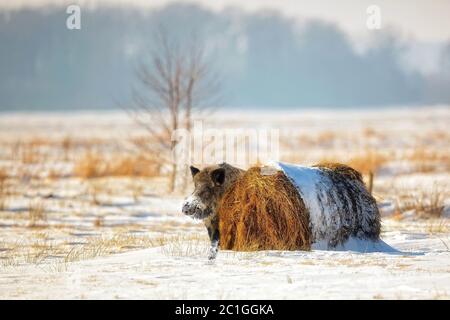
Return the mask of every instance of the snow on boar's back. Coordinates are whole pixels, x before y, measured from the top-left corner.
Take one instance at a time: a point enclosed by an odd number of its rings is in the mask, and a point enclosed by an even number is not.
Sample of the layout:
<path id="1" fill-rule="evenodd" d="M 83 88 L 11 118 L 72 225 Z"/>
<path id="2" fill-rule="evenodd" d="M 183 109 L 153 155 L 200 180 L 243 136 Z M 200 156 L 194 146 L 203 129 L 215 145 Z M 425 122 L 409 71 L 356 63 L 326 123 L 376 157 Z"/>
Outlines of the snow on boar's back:
<path id="1" fill-rule="evenodd" d="M 220 248 L 240 251 L 281 249 L 290 250 L 309 250 L 312 243 L 325 242 L 330 249 L 342 244 L 351 236 L 363 239 L 379 240 L 380 228 L 380 216 L 375 200 L 367 190 L 359 173 L 350 167 L 339 164 L 324 164 L 308 167 L 277 162 L 273 165 L 277 172 L 267 175 L 261 173 L 261 168 L 251 168 L 228 189 L 221 201 L 218 209 L 220 241 Z"/>

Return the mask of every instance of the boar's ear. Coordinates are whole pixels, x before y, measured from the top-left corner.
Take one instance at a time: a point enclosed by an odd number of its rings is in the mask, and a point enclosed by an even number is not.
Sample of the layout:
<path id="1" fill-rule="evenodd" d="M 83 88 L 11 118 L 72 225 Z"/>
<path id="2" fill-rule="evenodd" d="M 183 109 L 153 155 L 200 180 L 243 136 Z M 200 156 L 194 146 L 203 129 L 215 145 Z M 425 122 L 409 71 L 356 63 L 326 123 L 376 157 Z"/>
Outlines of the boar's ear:
<path id="1" fill-rule="evenodd" d="M 225 179 L 225 169 L 223 168 L 219 168 L 214 170 L 211 172 L 211 178 L 215 185 L 221 185 L 224 183 Z"/>
<path id="2" fill-rule="evenodd" d="M 190 170 L 193 178 L 200 170 L 199 169 L 193 166 L 190 166 Z"/>

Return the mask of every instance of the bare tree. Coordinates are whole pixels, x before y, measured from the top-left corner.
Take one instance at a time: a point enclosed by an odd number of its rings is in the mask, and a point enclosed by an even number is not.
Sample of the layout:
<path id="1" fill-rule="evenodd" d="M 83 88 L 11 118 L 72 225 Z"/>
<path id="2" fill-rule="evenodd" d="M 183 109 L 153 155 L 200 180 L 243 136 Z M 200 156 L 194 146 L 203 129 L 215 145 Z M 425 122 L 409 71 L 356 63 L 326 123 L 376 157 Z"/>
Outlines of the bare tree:
<path id="1" fill-rule="evenodd" d="M 139 86 L 133 90 L 133 102 L 131 110 L 131 114 L 135 121 L 146 129 L 150 136 L 149 143 L 140 146 L 151 153 L 154 159 L 161 164 L 170 165 L 170 176 L 169 189 L 174 192 L 177 176 L 180 172 L 180 166 L 184 167 L 184 172 L 188 171 L 187 163 L 180 163 L 172 154 L 177 142 L 172 139 L 174 132 L 179 129 L 191 130 L 194 113 L 199 113 L 212 107 L 217 103 L 219 88 L 218 78 L 213 70 L 211 61 L 207 59 L 204 46 L 193 35 L 186 43 L 181 43 L 170 38 L 165 30 L 161 29 L 156 35 L 154 43 L 157 47 L 152 50 L 148 60 L 140 63 L 136 73 Z M 183 189 L 186 184 L 184 175 Z"/>

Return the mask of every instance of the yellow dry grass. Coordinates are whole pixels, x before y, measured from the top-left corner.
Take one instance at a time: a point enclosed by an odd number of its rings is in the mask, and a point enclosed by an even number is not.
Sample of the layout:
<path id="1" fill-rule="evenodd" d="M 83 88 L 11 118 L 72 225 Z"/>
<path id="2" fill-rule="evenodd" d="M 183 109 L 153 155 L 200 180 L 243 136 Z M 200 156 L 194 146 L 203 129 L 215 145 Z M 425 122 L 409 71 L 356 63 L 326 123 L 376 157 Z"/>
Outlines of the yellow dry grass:
<path id="1" fill-rule="evenodd" d="M 360 153 L 357 153 L 350 157 L 336 156 L 328 156 L 320 159 L 319 163 L 341 163 L 346 165 L 354 169 L 362 174 L 376 173 L 378 169 L 391 159 L 385 154 L 384 154 L 370 149 Z"/>
<path id="2" fill-rule="evenodd" d="M 45 209 L 46 210 L 44 202 L 39 199 L 35 199 L 35 200 L 30 201 L 28 209 L 29 219 L 30 223 L 29 227 L 35 227 L 40 222 L 45 222 L 47 219 L 46 213 Z"/>
<path id="3" fill-rule="evenodd" d="M 66 242 L 54 240 L 52 234 L 42 233 L 33 233 L 31 239 L 24 237 L 11 241 L 6 242 L 0 239 L 0 267 L 15 267 L 28 264 L 39 265 L 51 271 L 66 271 L 70 263 L 127 251 L 165 245 L 171 241 L 164 238 L 145 235 L 139 236 L 125 232 L 110 235 L 87 237 L 82 244 L 74 245 Z"/>
<path id="4" fill-rule="evenodd" d="M 6 170 L 2 169 L 0 169 L 0 211 L 2 211 L 5 209 L 6 203 L 6 180 L 8 177 Z"/>
<path id="5" fill-rule="evenodd" d="M 406 193 L 398 195 L 395 200 L 395 207 L 394 218 L 398 220 L 403 220 L 403 214 L 409 211 L 413 211 L 418 218 L 423 218 L 427 219 L 432 218 L 441 218 L 444 212 L 446 195 L 446 188 L 435 183 L 431 188 L 420 189 Z"/>
<path id="6" fill-rule="evenodd" d="M 348 160 L 348 161 L 344 163 L 353 168 L 363 174 L 367 174 L 371 172 L 374 173 L 384 164 L 387 162 L 388 158 L 387 156 L 373 150 L 369 150 L 361 154 L 353 157 Z"/>
<path id="7" fill-rule="evenodd" d="M 94 178 L 110 176 L 134 176 L 153 177 L 159 175 L 159 166 L 153 161 L 142 155 L 137 155 L 110 157 L 106 157 L 96 152 L 88 151 L 76 161 L 74 167 L 74 175 L 83 178 Z"/>
<path id="8" fill-rule="evenodd" d="M 261 168 L 255 167 L 250 169 L 237 180 L 224 195 L 218 208 L 220 239 L 220 245 L 222 249 L 241 251 L 270 250 L 310 250 L 311 238 L 309 227 L 309 218 L 304 205 L 295 188 L 281 171 L 268 175 L 261 174 Z"/>
<path id="9" fill-rule="evenodd" d="M 450 169 L 450 153 L 446 149 L 440 150 L 429 149 L 423 146 L 417 146 L 412 152 L 405 155 L 404 158 L 412 162 L 415 166 L 415 171 L 423 173 L 435 172 L 441 170 L 446 171 Z"/>
<path id="10" fill-rule="evenodd" d="M 0 192 L 1 194 L 4 190 L 6 180 L 8 177 L 8 175 L 5 169 L 0 169 Z"/>

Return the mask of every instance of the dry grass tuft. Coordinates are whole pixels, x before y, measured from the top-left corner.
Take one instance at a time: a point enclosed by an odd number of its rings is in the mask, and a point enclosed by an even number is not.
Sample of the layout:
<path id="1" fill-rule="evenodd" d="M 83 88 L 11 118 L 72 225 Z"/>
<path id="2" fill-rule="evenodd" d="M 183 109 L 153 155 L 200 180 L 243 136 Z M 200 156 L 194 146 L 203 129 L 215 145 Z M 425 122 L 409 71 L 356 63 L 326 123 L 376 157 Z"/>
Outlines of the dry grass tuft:
<path id="1" fill-rule="evenodd" d="M 421 162 L 424 161 L 450 161 L 448 152 L 444 150 L 440 150 L 440 151 L 429 149 L 423 146 L 419 146 L 414 149 L 412 153 L 408 156 L 407 157 L 409 160 Z"/>
<path id="2" fill-rule="evenodd" d="M 98 217 L 94 220 L 94 227 L 96 228 L 100 228 L 104 226 L 104 218 L 100 216 Z"/>
<path id="3" fill-rule="evenodd" d="M 72 150 L 73 143 L 72 139 L 68 136 L 66 136 L 61 142 L 61 147 L 63 151 L 64 156 L 64 160 L 67 161 L 69 160 L 69 155 L 71 148 Z"/>
<path id="4" fill-rule="evenodd" d="M 6 205 L 6 180 L 8 177 L 6 170 L 2 169 L 0 169 L 0 211 L 2 211 L 5 209 Z"/>
<path id="5" fill-rule="evenodd" d="M 428 233 L 432 234 L 445 233 L 449 232 L 449 227 L 447 219 L 434 219 L 427 225 L 427 229 Z"/>
<path id="6" fill-rule="evenodd" d="M 28 210 L 30 225 L 28 226 L 33 227 L 37 226 L 38 221 L 39 222 L 44 222 L 48 219 L 47 218 L 45 210 L 45 206 L 43 202 L 39 199 L 35 199 L 35 200 L 30 201 Z"/>
<path id="7" fill-rule="evenodd" d="M 344 164 L 354 169 L 360 173 L 364 175 L 372 173 L 375 174 L 384 164 L 390 160 L 390 156 L 371 150 L 367 150 L 363 152 L 356 154 L 350 158 L 341 156 L 330 156 L 320 159 L 319 164 L 340 163 Z"/>
<path id="8" fill-rule="evenodd" d="M 142 195 L 144 190 L 144 186 L 142 184 L 134 182 L 130 183 L 129 186 L 130 190 L 131 190 L 134 201 L 134 202 L 138 203 L 139 201 L 140 196 Z"/>
<path id="9" fill-rule="evenodd" d="M 131 250 L 140 249 L 159 246 L 161 242 L 159 238 L 154 238 L 146 236 L 138 236 L 126 233 L 121 233 L 111 236 L 94 237 L 87 239 L 86 243 L 82 245 L 72 247 L 64 256 L 64 264 L 77 261 L 91 259 L 97 257 L 109 255 Z"/>
<path id="10" fill-rule="evenodd" d="M 414 163 L 416 172 L 426 173 L 439 171 L 442 170 L 450 170 L 450 154 L 445 150 L 433 150 L 422 147 L 416 147 L 411 154 L 406 155 L 405 158 Z"/>
<path id="11" fill-rule="evenodd" d="M 370 150 L 364 153 L 354 157 L 345 163 L 351 167 L 363 174 L 369 174 L 370 172 L 375 173 L 381 166 L 387 162 L 387 157 L 380 153 Z"/>
<path id="12" fill-rule="evenodd" d="M 36 138 L 24 143 L 19 143 L 19 147 L 21 160 L 23 164 L 29 164 L 38 163 L 42 160 L 41 149 L 41 148 L 47 144 L 47 142 L 43 139 Z"/>
<path id="13" fill-rule="evenodd" d="M 74 174 L 79 177 L 86 178 L 92 178 L 99 177 L 103 176 L 103 172 L 105 171 L 105 164 L 102 158 L 98 154 L 91 152 L 87 152 L 75 163 L 74 170 Z"/>
<path id="14" fill-rule="evenodd" d="M 115 162 L 111 163 L 108 170 L 110 176 L 134 176 L 153 177 L 159 175 L 159 166 L 152 161 L 143 156 L 139 155 L 137 156 L 129 156 L 119 159 Z"/>
<path id="15" fill-rule="evenodd" d="M 0 193 L 3 193 L 5 188 L 6 180 L 8 178 L 8 174 L 7 174 L 5 169 L 0 169 Z"/>
<path id="16" fill-rule="evenodd" d="M 120 233 L 98 237 L 90 237 L 86 239 L 85 243 L 74 245 L 59 241 L 51 240 L 47 233 L 36 233 L 31 241 L 26 238 L 19 239 L 13 242 L 4 242 L 0 240 L 0 267 L 15 267 L 30 264 L 39 266 L 50 271 L 66 271 L 70 263 L 132 250 L 158 246 L 161 245 L 161 240 L 147 235 L 140 236 L 127 233 Z"/>
<path id="17" fill-rule="evenodd" d="M 4 211 L 7 206 L 7 202 L 6 197 L 2 194 L 0 194 L 0 211 Z"/>
<path id="18" fill-rule="evenodd" d="M 367 138 L 372 138 L 377 136 L 378 134 L 378 133 L 374 128 L 370 127 L 365 127 L 367 128 L 364 128 L 363 132 L 363 136 Z"/>
<path id="19" fill-rule="evenodd" d="M 403 218 L 403 214 L 409 211 L 413 211 L 418 218 L 442 218 L 445 208 L 445 201 L 446 195 L 445 188 L 435 183 L 432 188 L 420 190 L 418 190 L 409 194 L 398 196 L 395 200 L 396 203 L 394 216 L 400 220 Z"/>
<path id="20" fill-rule="evenodd" d="M 445 205 L 444 206 L 445 196 L 444 191 L 435 184 L 431 190 L 427 190 L 421 191 L 420 195 L 414 198 L 415 202 L 415 207 L 416 213 L 419 217 L 424 218 L 441 218 L 444 211 Z"/>
<path id="21" fill-rule="evenodd" d="M 153 177 L 159 175 L 159 165 L 150 159 L 141 155 L 134 156 L 116 157 L 112 159 L 107 158 L 99 154 L 90 151 L 86 153 L 80 158 L 76 162 L 74 166 L 74 174 L 79 177 L 84 178 L 94 178 L 110 176 L 132 176 Z"/>
<path id="22" fill-rule="evenodd" d="M 206 236 L 195 234 L 187 234 L 185 235 L 173 236 L 157 238 L 156 242 L 161 248 L 161 252 L 167 256 L 180 257 L 203 257 L 207 255 L 209 248 L 209 243 Z"/>
<path id="23" fill-rule="evenodd" d="M 315 143 L 321 145 L 332 145 L 332 143 L 336 140 L 337 136 L 337 133 L 332 131 L 326 130 L 327 131 L 320 132 L 315 138 Z"/>
<path id="24" fill-rule="evenodd" d="M 92 201 L 93 204 L 97 205 L 101 205 L 102 203 L 100 200 L 100 195 L 104 190 L 103 182 L 95 180 L 90 180 L 89 182 L 88 193 L 90 194 Z"/>
<path id="25" fill-rule="evenodd" d="M 261 168 L 255 167 L 250 169 L 238 179 L 232 187 L 225 193 L 218 209 L 220 237 L 220 245 L 222 249 L 241 251 L 270 250 L 310 250 L 311 238 L 309 227 L 309 217 L 303 202 L 294 186 L 282 172 L 277 172 L 271 175 L 261 175 Z"/>

